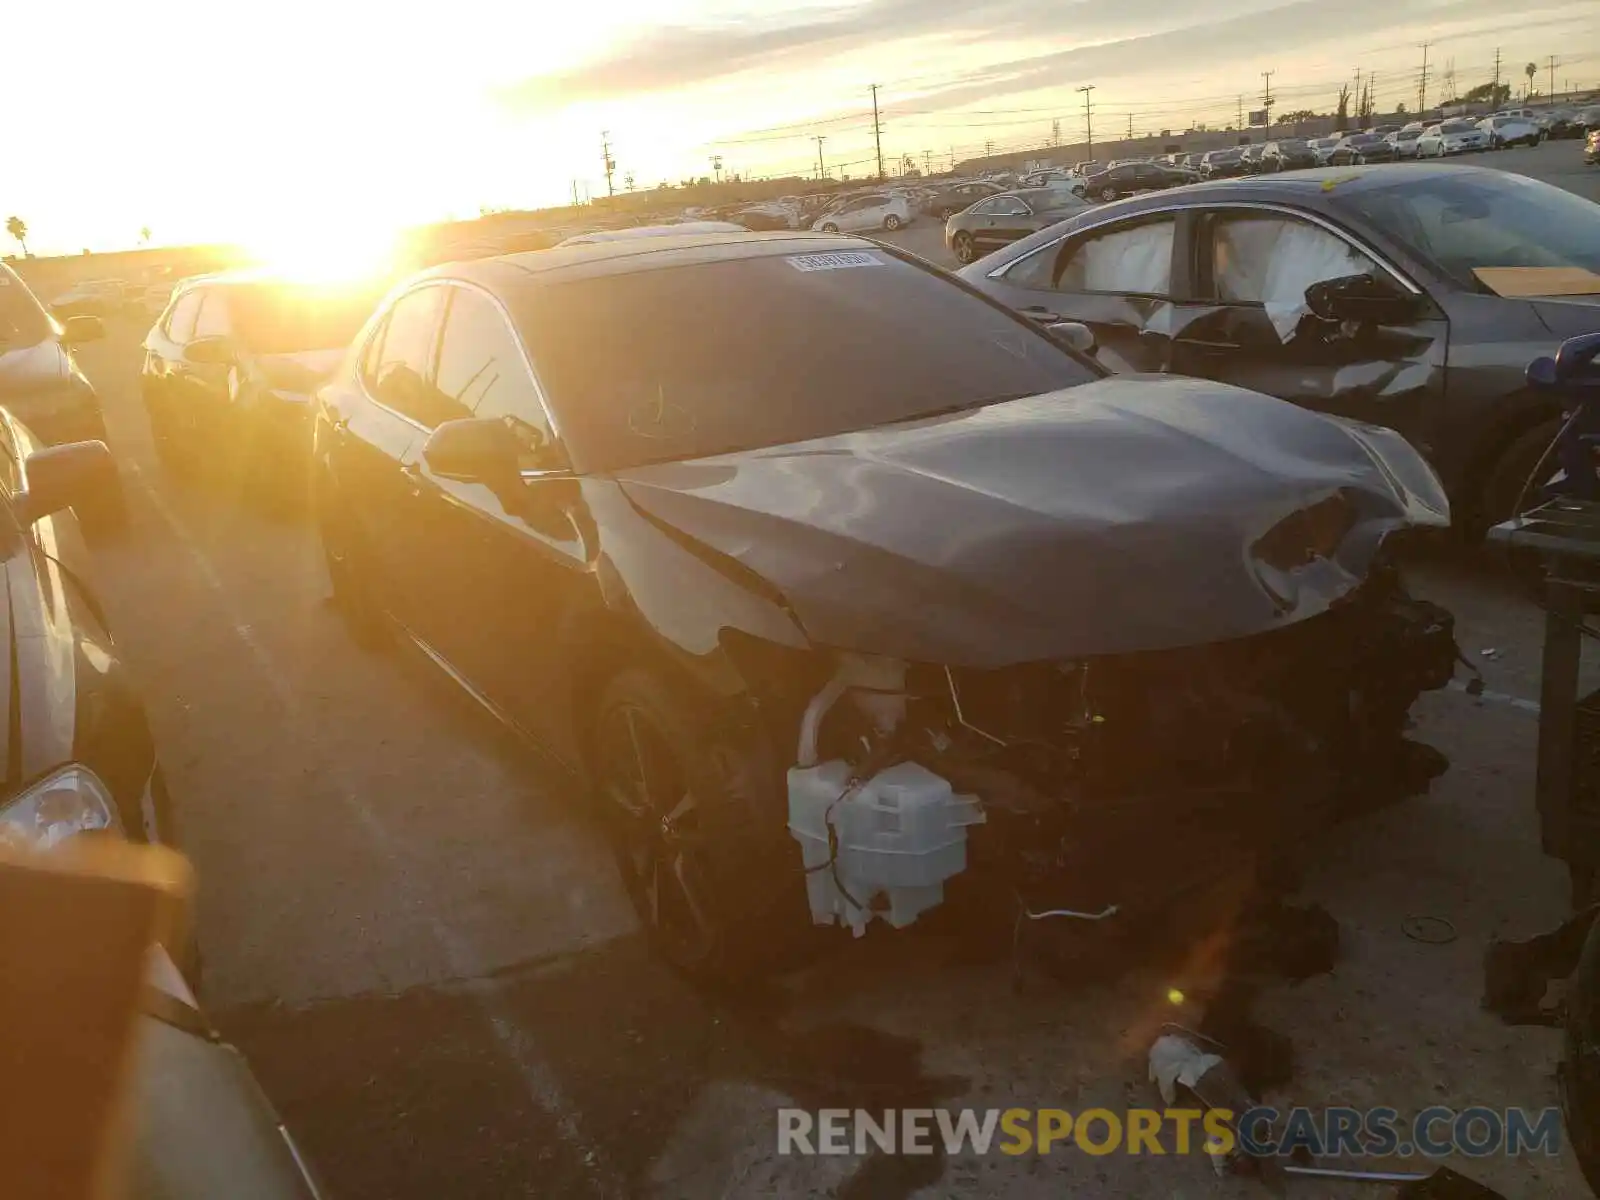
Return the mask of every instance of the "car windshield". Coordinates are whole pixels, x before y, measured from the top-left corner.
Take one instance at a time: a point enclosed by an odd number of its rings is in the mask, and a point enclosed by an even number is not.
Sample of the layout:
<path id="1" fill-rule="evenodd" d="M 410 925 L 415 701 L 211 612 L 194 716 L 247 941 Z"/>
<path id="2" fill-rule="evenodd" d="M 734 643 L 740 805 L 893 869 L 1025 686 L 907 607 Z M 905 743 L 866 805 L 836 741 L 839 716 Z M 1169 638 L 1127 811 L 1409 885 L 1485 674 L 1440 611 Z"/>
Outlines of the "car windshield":
<path id="1" fill-rule="evenodd" d="M 1600 205 L 1553 186 L 1506 171 L 1430 175 L 1334 195 L 1336 204 L 1350 208 L 1434 264 L 1463 287 L 1480 292 L 1504 292 L 1510 282 L 1497 276 L 1492 283 L 1477 273 L 1483 269 L 1522 268 L 1561 273 L 1561 289 L 1600 292 Z M 1520 294 L 1539 294 L 1540 276 L 1531 273 L 1520 276 L 1517 285 Z M 1580 273 L 1594 272 L 1594 288 L 1586 288 Z"/>
<path id="2" fill-rule="evenodd" d="M 1414 140 L 1420 137 L 1422 131 L 1418 130 L 1401 130 L 1394 135 L 1397 140 L 1404 141 Z"/>
<path id="3" fill-rule="evenodd" d="M 50 320 L 37 300 L 8 267 L 0 265 L 0 348 L 14 348 L 42 341 L 52 333 Z"/>
<path id="4" fill-rule="evenodd" d="M 1441 132 L 1449 134 L 1470 132 L 1478 128 L 1474 123 L 1467 121 L 1451 121 L 1442 123 L 1438 128 Z"/>
<path id="5" fill-rule="evenodd" d="M 1297 151 L 1307 149 L 1308 143 L 1302 139 L 1288 139 L 1286 140 L 1281 140 L 1275 144 L 1279 151 Z"/>
<path id="6" fill-rule="evenodd" d="M 601 471 L 792 443 L 1044 393 L 1090 381 L 1097 373 L 1032 326 L 938 273 L 873 248 L 753 257 L 616 274 L 530 288 L 520 300 L 517 314 L 574 464 L 583 471 Z"/>
<path id="7" fill-rule="evenodd" d="M 238 337 L 256 354 L 276 354 L 346 347 L 372 312 L 380 296 L 376 292 L 337 285 L 262 283 L 235 284 L 229 287 L 229 311 Z"/>

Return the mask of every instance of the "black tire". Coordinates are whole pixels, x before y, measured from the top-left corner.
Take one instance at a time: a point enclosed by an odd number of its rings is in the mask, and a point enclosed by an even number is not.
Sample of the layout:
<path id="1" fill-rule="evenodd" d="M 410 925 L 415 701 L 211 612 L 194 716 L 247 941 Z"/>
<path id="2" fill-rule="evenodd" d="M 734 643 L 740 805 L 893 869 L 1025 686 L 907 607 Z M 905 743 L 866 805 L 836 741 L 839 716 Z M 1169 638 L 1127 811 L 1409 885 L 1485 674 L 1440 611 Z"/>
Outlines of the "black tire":
<path id="1" fill-rule="evenodd" d="M 1100 199 L 1104 202 L 1110 202 L 1116 200 L 1118 195 L 1116 188 L 1111 186 L 1105 186 L 1100 193 Z"/>
<path id="2" fill-rule="evenodd" d="M 820 227 L 822 233 L 829 234 L 837 234 L 839 230 L 836 224 L 829 222 L 824 224 Z"/>
<path id="3" fill-rule="evenodd" d="M 597 799 L 623 884 L 652 945 L 675 970 L 702 984 L 730 984 L 791 963 L 811 939 L 799 849 L 787 833 L 784 775 L 762 731 L 728 716 L 719 718 L 650 671 L 628 667 L 604 688 L 593 714 L 590 756 Z"/>
<path id="4" fill-rule="evenodd" d="M 334 511 L 328 496 L 318 496 L 316 506 L 317 524 L 331 591 L 331 599 L 353 640 L 363 649 L 375 651 L 386 649 L 389 643 L 387 621 L 380 607 L 375 603 L 363 574 L 355 539 L 340 516 Z"/>
<path id="5" fill-rule="evenodd" d="M 891 213 L 884 218 L 883 227 L 886 231 L 893 232 L 899 230 L 902 226 L 903 222 L 896 214 Z"/>
<path id="6" fill-rule="evenodd" d="M 1533 427 L 1516 438 L 1502 453 L 1486 477 L 1469 532 L 1479 537 L 1491 527 L 1517 514 L 1513 511 L 1529 477 L 1561 427 L 1560 419 L 1556 418 Z M 1537 480 L 1522 503 L 1524 510 L 1539 502 Z M 1544 470 L 1553 473 L 1556 467 L 1548 462 Z"/>
<path id="7" fill-rule="evenodd" d="M 959 231 L 952 237 L 952 249 L 958 261 L 965 266 L 977 260 L 978 255 L 976 245 L 972 235 L 965 231 Z"/>

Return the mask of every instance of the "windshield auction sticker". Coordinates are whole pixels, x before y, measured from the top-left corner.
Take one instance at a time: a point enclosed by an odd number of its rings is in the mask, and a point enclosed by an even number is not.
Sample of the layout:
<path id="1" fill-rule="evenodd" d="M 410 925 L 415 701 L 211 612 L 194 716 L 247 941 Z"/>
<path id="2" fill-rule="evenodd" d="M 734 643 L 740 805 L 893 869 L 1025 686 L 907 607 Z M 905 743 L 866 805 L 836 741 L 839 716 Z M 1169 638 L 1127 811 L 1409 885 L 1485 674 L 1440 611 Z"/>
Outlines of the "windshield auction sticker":
<path id="1" fill-rule="evenodd" d="M 839 251 L 786 257 L 786 262 L 796 270 L 807 272 L 881 266 L 885 263 L 881 256 L 873 252 L 855 251 Z"/>

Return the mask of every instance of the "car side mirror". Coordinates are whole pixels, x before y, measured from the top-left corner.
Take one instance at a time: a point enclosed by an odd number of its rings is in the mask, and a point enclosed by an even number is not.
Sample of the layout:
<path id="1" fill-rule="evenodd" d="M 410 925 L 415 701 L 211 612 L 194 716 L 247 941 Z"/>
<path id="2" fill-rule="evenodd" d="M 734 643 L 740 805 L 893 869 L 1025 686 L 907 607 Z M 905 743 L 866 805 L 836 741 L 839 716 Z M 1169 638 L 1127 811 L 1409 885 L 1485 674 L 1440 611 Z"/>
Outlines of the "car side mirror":
<path id="1" fill-rule="evenodd" d="M 116 467 L 109 450 L 102 441 L 71 442 L 42 449 L 27 456 L 21 464 L 22 488 L 13 498 L 13 508 L 21 522 L 26 525 L 69 507 L 95 505 L 118 486 Z"/>
<path id="2" fill-rule="evenodd" d="M 1307 307 L 1314 316 L 1328 321 L 1355 321 L 1363 324 L 1380 325 L 1404 324 L 1416 318 L 1420 307 L 1417 298 L 1403 291 L 1387 279 L 1364 273 L 1325 280 L 1312 284 L 1305 293 Z"/>
<path id="3" fill-rule="evenodd" d="M 466 418 L 444 422 L 433 431 L 423 446 L 423 458 L 430 470 L 442 477 L 497 486 L 518 475 L 520 446 L 513 431 L 500 418 Z"/>
<path id="4" fill-rule="evenodd" d="M 1072 349 L 1086 355 L 1094 355 L 1098 349 L 1095 335 L 1090 327 L 1084 323 L 1073 321 L 1056 321 L 1044 327 L 1045 332 L 1065 344 Z"/>
<path id="5" fill-rule="evenodd" d="M 209 335 L 194 339 L 186 344 L 183 349 L 184 359 L 193 364 L 226 366 L 235 364 L 235 349 L 230 339 L 220 335 Z"/>
<path id="6" fill-rule="evenodd" d="M 1600 366 L 1595 361 L 1600 355 L 1600 332 L 1571 337 L 1563 342 L 1554 358 L 1543 357 L 1532 360 L 1526 371 L 1526 379 L 1533 387 L 1586 390 L 1600 389 Z"/>
<path id="7" fill-rule="evenodd" d="M 63 324 L 63 331 L 59 340 L 62 345 L 70 348 L 103 338 L 105 331 L 101 319 L 94 316 L 81 315 L 68 318 Z"/>

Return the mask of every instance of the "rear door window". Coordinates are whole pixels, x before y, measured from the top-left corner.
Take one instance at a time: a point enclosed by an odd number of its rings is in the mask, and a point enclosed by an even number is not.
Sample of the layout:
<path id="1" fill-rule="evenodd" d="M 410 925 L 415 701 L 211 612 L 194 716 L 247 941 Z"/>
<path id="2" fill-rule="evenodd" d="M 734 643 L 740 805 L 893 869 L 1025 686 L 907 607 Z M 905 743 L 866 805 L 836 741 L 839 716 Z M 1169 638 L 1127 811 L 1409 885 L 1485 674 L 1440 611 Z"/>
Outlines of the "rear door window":
<path id="1" fill-rule="evenodd" d="M 519 465 L 522 470 L 548 469 L 561 464 L 554 459 L 554 436 L 533 379 L 527 368 L 522 343 L 496 305 L 480 292 L 464 287 L 452 287 L 435 376 L 441 406 L 459 406 L 458 415 L 502 419 L 517 435 L 522 450 Z"/>
<path id="2" fill-rule="evenodd" d="M 445 290 L 439 286 L 427 286 L 404 294 L 392 307 L 379 338 L 375 342 L 375 355 L 370 355 L 362 375 L 375 399 L 399 414 L 429 429 L 444 421 L 464 415 L 459 406 L 442 399 L 434 384 L 433 371 Z"/>
<path id="3" fill-rule="evenodd" d="M 220 287 L 204 290 L 203 299 L 195 319 L 192 338 L 226 336 L 232 331 L 228 313 L 228 302 L 225 290 Z"/>
<path id="4" fill-rule="evenodd" d="M 168 315 L 165 328 L 168 336 L 175 343 L 183 345 L 193 339 L 196 320 L 203 300 L 203 295 L 200 289 L 193 289 L 182 294 L 174 303 Z"/>

